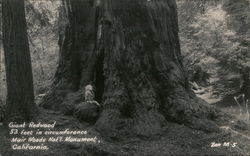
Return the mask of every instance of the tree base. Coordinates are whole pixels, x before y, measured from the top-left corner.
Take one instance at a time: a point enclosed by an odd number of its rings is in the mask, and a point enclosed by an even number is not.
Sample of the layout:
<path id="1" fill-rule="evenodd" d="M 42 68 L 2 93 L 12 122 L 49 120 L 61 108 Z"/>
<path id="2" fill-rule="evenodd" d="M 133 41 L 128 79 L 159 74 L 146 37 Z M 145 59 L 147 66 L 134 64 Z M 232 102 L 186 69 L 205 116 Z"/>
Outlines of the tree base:
<path id="1" fill-rule="evenodd" d="M 168 101 L 168 107 L 157 109 L 147 110 L 143 113 L 141 112 L 129 118 L 125 118 L 122 116 L 120 111 L 113 109 L 104 109 L 100 117 L 94 127 L 102 134 L 106 136 L 114 137 L 135 136 L 150 136 L 160 134 L 163 132 L 168 122 L 173 122 L 187 126 L 194 129 L 201 130 L 208 133 L 213 132 L 217 132 L 221 131 L 220 126 L 225 125 L 231 125 L 230 121 L 234 118 L 228 114 L 227 114 L 212 106 L 210 106 L 204 101 L 195 96 L 189 97 L 185 100 L 183 98 L 183 93 L 181 98 L 177 98 L 179 96 L 171 96 L 176 97 Z"/>

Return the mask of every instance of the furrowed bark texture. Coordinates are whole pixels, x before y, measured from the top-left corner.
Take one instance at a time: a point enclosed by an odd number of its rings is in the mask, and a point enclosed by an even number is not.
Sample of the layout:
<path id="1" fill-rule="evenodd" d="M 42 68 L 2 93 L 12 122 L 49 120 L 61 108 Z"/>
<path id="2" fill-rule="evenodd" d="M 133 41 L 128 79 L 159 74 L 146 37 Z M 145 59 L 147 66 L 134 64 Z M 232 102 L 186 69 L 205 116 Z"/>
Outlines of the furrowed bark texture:
<path id="1" fill-rule="evenodd" d="M 32 113 L 35 107 L 34 99 L 33 86 L 33 81 L 31 65 L 31 61 L 28 42 L 27 33 L 27 29 L 25 17 L 24 2 L 23 0 L 2 0 L 3 26 L 3 43 L 5 58 L 6 67 L 7 89 L 8 89 L 7 96 L 7 119 L 10 121 L 17 121 L 30 120 Z"/>
<path id="2" fill-rule="evenodd" d="M 81 92 L 78 90 L 82 90 L 86 84 L 92 81 L 94 72 L 93 65 L 96 62 L 92 59 L 95 59 L 93 51 L 95 44 L 95 30 L 94 23 L 95 18 L 94 5 L 88 0 L 63 0 L 63 9 L 60 15 L 62 20 L 68 19 L 65 25 L 65 27 L 61 28 L 64 33 L 60 33 L 59 44 L 60 48 L 59 57 L 59 64 L 55 76 L 55 80 L 52 86 L 51 90 L 46 97 L 42 101 L 41 105 L 46 108 L 58 109 L 59 105 L 63 103 L 64 107 L 70 107 L 66 109 L 72 110 L 72 107 L 66 103 L 72 103 L 71 99 L 81 99 Z M 72 92 L 76 95 L 74 95 L 69 97 L 70 101 L 66 102 L 67 98 L 67 94 Z M 79 93 L 75 92 L 79 91 Z"/>
<path id="3" fill-rule="evenodd" d="M 203 102 L 195 97 L 189 88 L 181 58 L 180 48 L 178 34 L 178 25 L 177 20 L 176 5 L 174 0 L 165 1 L 163 0 L 154 1 L 116 0 L 108 0 L 102 3 L 102 15 L 99 20 L 102 25 L 102 49 L 97 53 L 104 52 L 104 68 L 103 66 L 105 81 L 104 93 L 102 101 L 104 109 L 99 119 L 96 124 L 97 129 L 105 134 L 116 135 L 129 134 L 129 133 L 141 135 L 156 134 L 161 133 L 163 125 L 165 126 L 167 120 L 191 125 L 199 129 L 203 129 L 208 131 L 217 129 L 215 125 L 211 120 L 217 119 L 216 112 L 221 115 L 217 110 L 208 107 L 202 104 Z"/>
<path id="4" fill-rule="evenodd" d="M 200 129 L 211 131 L 217 129 L 215 124 L 212 120 L 216 120 L 223 115 L 214 108 L 206 106 L 202 100 L 196 98 L 194 94 L 189 88 L 184 68 L 182 64 L 182 60 L 179 43 L 176 4 L 174 0 L 159 0 L 155 1 L 137 0 L 117 0 L 95 1 L 92 3 L 86 0 L 73 0 L 67 1 L 66 8 L 71 11 L 71 17 L 69 13 L 69 23 L 66 28 L 65 37 L 62 42 L 60 57 L 60 62 L 55 79 L 55 86 L 62 86 L 76 90 L 81 90 L 81 87 L 92 81 L 96 88 L 96 98 L 98 102 L 102 104 L 103 110 L 95 125 L 96 129 L 107 136 L 151 135 L 160 134 L 167 125 L 167 121 L 172 121 L 185 124 Z M 49 107 L 53 103 L 49 103 Z"/>

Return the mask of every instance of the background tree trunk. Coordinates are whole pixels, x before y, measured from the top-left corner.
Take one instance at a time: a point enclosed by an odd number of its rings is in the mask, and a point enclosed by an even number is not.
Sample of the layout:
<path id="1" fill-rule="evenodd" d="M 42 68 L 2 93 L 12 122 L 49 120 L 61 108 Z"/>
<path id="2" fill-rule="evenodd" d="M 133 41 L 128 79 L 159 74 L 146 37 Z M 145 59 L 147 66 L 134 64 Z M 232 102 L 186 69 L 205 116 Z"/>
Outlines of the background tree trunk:
<path id="1" fill-rule="evenodd" d="M 32 112 L 35 108 L 33 88 L 33 81 L 31 65 L 31 61 L 28 42 L 26 21 L 25 17 L 24 2 L 23 0 L 2 0 L 3 24 L 3 42 L 5 58 L 6 68 L 7 87 L 8 91 L 7 96 L 7 121 L 26 121 L 30 120 Z"/>
<path id="2" fill-rule="evenodd" d="M 3 85 L 1 84 L 2 80 L 1 82 L 2 78 L 2 47 L 3 49 L 2 45 L 3 41 L 2 43 L 3 39 L 2 41 L 3 37 L 2 39 L 3 35 L 2 37 L 2 0 L 0 0 L 0 85 Z M 1 98 L 0 100 L 2 100 Z"/>
<path id="3" fill-rule="evenodd" d="M 249 80 L 250 74 L 250 68 L 248 67 L 244 67 L 244 68 L 241 74 L 242 74 L 243 83 L 240 91 L 243 95 L 244 93 L 245 99 L 245 100 L 250 99 L 250 78 Z"/>
<path id="4" fill-rule="evenodd" d="M 205 102 L 197 98 L 189 88 L 186 74 L 182 62 L 178 34 L 178 29 L 176 5 L 175 0 L 142 1 L 140 0 L 117 0 L 95 1 L 91 3 L 87 0 L 68 0 L 64 2 L 69 21 L 66 27 L 64 38 L 61 37 L 59 42 L 61 46 L 59 65 L 55 78 L 54 91 L 45 98 L 43 105 L 48 108 L 59 108 L 58 106 L 65 98 L 55 102 L 54 97 L 65 97 L 70 91 L 78 91 L 92 81 L 96 88 L 96 100 L 103 105 L 103 110 L 100 117 L 96 123 L 95 128 L 107 136 L 148 135 L 152 135 L 161 133 L 167 125 L 167 121 L 172 121 L 208 131 L 218 130 L 215 121 L 224 115 L 212 107 L 206 106 Z M 66 87 L 69 91 L 60 96 L 56 93 Z"/>

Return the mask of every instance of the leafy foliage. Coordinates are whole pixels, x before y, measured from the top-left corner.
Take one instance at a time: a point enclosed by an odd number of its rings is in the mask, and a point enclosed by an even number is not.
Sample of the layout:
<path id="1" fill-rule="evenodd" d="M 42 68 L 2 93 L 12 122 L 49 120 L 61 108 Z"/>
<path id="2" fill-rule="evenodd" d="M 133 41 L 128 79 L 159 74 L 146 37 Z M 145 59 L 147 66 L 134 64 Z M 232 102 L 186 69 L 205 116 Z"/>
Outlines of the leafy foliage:
<path id="1" fill-rule="evenodd" d="M 189 74 L 191 80 L 196 72 L 197 66 L 204 72 L 210 75 L 210 82 L 218 92 L 225 94 L 225 95 L 234 93 L 239 91 L 241 76 L 241 69 L 246 66 L 250 66 L 249 41 L 250 36 L 249 31 L 249 21 L 250 16 L 249 12 L 250 8 L 249 2 L 245 0 L 237 1 L 222 1 L 203 2 L 203 7 L 195 7 L 196 5 L 200 5 L 201 1 L 178 1 L 179 13 L 180 35 L 181 47 L 184 58 L 184 63 L 188 68 L 190 75 Z"/>

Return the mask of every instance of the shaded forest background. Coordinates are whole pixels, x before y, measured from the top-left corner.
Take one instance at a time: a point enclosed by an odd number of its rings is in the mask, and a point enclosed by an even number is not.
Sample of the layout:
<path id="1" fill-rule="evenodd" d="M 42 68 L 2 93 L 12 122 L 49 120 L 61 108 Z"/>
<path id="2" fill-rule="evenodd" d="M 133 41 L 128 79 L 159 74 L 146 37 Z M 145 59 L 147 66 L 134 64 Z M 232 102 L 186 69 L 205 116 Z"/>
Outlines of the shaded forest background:
<path id="1" fill-rule="evenodd" d="M 201 2 L 191 1 L 187 2 L 183 1 L 179 1 L 179 14 L 180 34 L 181 46 L 185 64 L 189 72 L 189 77 L 201 85 L 210 85 L 209 89 L 214 97 L 207 102 L 211 103 L 215 102 L 221 99 L 239 92 L 243 81 L 242 76 L 243 69 L 248 66 L 250 66 L 250 55 L 249 51 L 250 39 L 250 32 L 249 28 L 250 24 L 250 8 L 249 1 L 243 0 L 236 1 L 234 0 L 224 0 L 219 1 L 205 1 Z M 201 74 L 197 78 L 197 72 Z"/>
<path id="2" fill-rule="evenodd" d="M 33 74 L 35 91 L 35 96 L 46 92 L 48 89 L 54 76 L 58 61 L 58 54 L 59 48 L 57 43 L 58 41 L 59 24 L 58 22 L 59 10 L 61 5 L 61 1 L 25 1 L 26 7 L 25 6 L 26 12 L 26 17 L 28 29 L 28 35 L 29 43 L 31 54 Z M 6 95 L 6 82 L 4 62 L 3 48 L 1 43 L 1 61 L 0 72 L 1 70 L 0 77 L 1 78 L 0 85 L 1 87 L 0 92 L 0 96 L 3 101 L 5 101 Z M 2 39 L 2 30 L 1 32 L 1 41 Z"/>
<path id="3" fill-rule="evenodd" d="M 221 1 L 211 0 L 208 1 L 204 0 L 199 1 L 189 0 L 177 0 L 181 48 L 185 67 L 187 67 L 190 81 L 196 82 L 201 90 L 197 95 L 205 100 L 209 103 L 216 103 L 223 99 L 228 99 L 226 102 L 230 105 L 234 103 L 233 96 L 239 92 L 243 82 L 242 75 L 243 68 L 250 65 L 250 32 L 249 28 L 250 24 L 250 5 L 248 0 L 219 0 Z M 50 0 L 44 1 L 30 1 L 26 0 L 26 18 L 28 26 L 28 34 L 29 44 L 31 52 L 34 82 L 35 94 L 38 100 L 48 91 L 53 79 L 58 62 L 58 53 L 59 49 L 58 44 L 59 34 L 64 33 L 64 27 L 67 21 L 63 14 L 61 1 L 54 1 Z M 6 83 L 4 61 L 2 43 L 0 43 L 0 98 L 4 103 L 6 96 Z M 0 38 L 2 41 L 2 31 L 0 31 Z M 60 19 L 58 14 L 61 14 Z"/>

